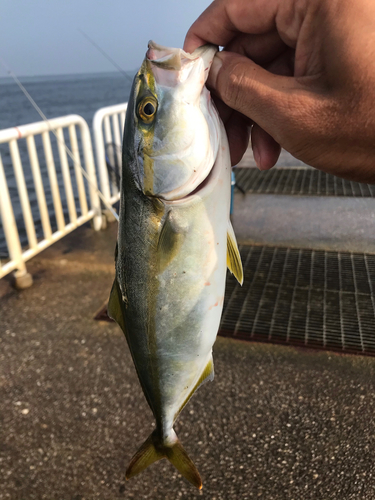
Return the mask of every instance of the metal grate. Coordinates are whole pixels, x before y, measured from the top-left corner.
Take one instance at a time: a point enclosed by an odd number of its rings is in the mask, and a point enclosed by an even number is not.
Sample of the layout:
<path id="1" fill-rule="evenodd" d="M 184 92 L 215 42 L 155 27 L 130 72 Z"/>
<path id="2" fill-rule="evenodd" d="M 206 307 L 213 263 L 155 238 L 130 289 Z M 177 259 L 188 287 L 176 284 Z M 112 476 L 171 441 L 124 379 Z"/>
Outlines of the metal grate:
<path id="1" fill-rule="evenodd" d="M 240 247 L 244 268 L 244 284 L 242 288 L 232 276 L 228 276 L 224 307 L 220 331 L 220 335 L 246 340 L 254 340 L 295 345 L 347 352 L 375 355 L 375 300 L 372 287 L 375 282 L 375 255 L 342 253 L 308 250 L 250 246 Z"/>
<path id="2" fill-rule="evenodd" d="M 235 168 L 236 182 L 237 186 L 247 193 L 264 194 L 310 195 L 331 196 L 370 197 L 375 197 L 375 185 L 371 185 L 345 180 L 323 172 L 314 169 L 306 168 L 298 169 L 294 168 L 280 168 L 267 171 L 260 171 L 256 168 Z"/>

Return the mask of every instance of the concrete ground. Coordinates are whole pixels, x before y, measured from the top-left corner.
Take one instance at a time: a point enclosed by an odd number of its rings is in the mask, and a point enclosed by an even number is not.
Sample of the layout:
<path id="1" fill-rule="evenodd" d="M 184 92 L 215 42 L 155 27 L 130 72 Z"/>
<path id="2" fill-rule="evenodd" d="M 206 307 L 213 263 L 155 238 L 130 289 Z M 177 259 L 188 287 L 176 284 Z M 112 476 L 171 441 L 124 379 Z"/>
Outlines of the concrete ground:
<path id="1" fill-rule="evenodd" d="M 306 167 L 307 165 L 293 157 L 292 155 L 283 149 L 282 149 L 278 160 L 276 164 L 276 168 L 280 168 L 284 167 L 291 168 L 297 168 Z M 238 166 L 244 168 L 257 167 L 252 153 L 251 144 L 249 147 L 246 151 L 243 157 Z"/>
<path id="2" fill-rule="evenodd" d="M 375 253 L 375 237 L 374 233 L 375 217 L 375 199 L 370 197 L 314 196 L 263 194 L 244 195 L 236 190 L 234 200 L 233 227 L 239 243 L 312 249 L 333 251 L 371 253 Z"/>
<path id="3" fill-rule="evenodd" d="M 216 376 L 214 381 L 202 387 L 184 410 L 176 426 L 176 432 L 200 471 L 204 489 L 199 493 L 183 479 L 169 463 L 162 461 L 153 465 L 141 475 L 128 482 L 124 480 L 125 468 L 133 453 L 153 429 L 153 420 L 139 385 L 123 335 L 115 324 L 94 322 L 93 315 L 107 298 L 114 274 L 113 261 L 115 224 L 106 231 L 96 234 L 88 228 L 79 229 L 27 264 L 36 281 L 31 289 L 15 292 L 6 279 L 0 280 L 0 499 L 24 500 L 39 499 L 57 500 L 118 499 L 188 500 L 196 498 L 214 500 L 254 499 L 275 500 L 373 500 L 375 496 L 375 390 L 375 359 L 249 343 L 218 338 L 214 350 Z"/>

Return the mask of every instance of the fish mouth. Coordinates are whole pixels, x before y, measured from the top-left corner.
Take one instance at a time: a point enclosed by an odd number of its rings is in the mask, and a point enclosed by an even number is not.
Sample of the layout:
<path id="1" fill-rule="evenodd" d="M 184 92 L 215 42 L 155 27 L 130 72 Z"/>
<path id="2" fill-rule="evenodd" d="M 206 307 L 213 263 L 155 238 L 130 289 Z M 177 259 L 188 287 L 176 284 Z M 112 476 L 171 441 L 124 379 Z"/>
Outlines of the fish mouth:
<path id="1" fill-rule="evenodd" d="M 192 54 L 178 48 L 171 48 L 160 45 L 153 41 L 149 41 L 148 46 L 148 50 L 145 57 L 154 65 L 163 69 L 168 69 L 176 71 L 180 71 L 184 66 L 202 57 L 208 72 L 214 56 L 218 49 L 218 47 L 211 44 L 207 44 L 197 48 Z"/>

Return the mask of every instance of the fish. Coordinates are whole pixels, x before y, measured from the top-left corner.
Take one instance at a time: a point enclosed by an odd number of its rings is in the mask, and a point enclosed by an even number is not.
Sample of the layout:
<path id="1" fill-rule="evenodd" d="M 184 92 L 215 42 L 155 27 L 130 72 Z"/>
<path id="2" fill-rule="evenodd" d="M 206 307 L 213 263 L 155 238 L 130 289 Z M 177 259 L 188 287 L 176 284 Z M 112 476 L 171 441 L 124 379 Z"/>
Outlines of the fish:
<path id="1" fill-rule="evenodd" d="M 190 54 L 178 48 L 168 48 L 151 41 L 140 69 L 135 76 L 128 104 L 124 130 L 122 175 L 116 260 L 116 274 L 108 305 L 108 314 L 124 332 L 142 389 L 156 421 L 155 429 L 132 458 L 126 472 L 127 480 L 136 475 L 158 460 L 166 457 L 188 481 L 198 488 L 202 488 L 202 481 L 196 466 L 183 447 L 173 428 L 174 422 L 195 391 L 214 376 L 212 349 L 218 331 L 223 305 L 227 267 L 242 285 L 243 271 L 238 247 L 229 216 L 231 189 L 231 168 L 229 148 L 225 129 L 205 84 L 217 47 L 210 45 L 200 47 Z"/>

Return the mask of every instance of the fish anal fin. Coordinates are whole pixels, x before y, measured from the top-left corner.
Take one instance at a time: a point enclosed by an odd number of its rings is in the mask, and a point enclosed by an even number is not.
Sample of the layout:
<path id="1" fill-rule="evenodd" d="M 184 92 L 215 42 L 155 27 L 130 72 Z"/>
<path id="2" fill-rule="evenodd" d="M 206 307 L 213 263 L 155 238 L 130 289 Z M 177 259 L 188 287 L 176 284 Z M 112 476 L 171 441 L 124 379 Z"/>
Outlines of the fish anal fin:
<path id="1" fill-rule="evenodd" d="M 174 418 L 175 421 L 177 417 L 186 405 L 197 389 L 206 382 L 208 381 L 212 381 L 214 377 L 214 368 L 212 356 L 211 357 L 201 375 L 191 391 L 179 409 Z"/>
<path id="2" fill-rule="evenodd" d="M 202 488 L 202 482 L 198 471 L 195 465 L 186 452 L 172 428 L 169 436 L 163 440 L 160 435 L 157 428 L 148 438 L 133 457 L 126 471 L 126 479 L 130 479 L 144 470 L 153 463 L 166 457 L 186 479 L 195 486 L 200 489 Z"/>
<path id="3" fill-rule="evenodd" d="M 163 272 L 168 265 L 173 260 L 180 250 L 184 237 L 183 233 L 179 231 L 174 225 L 172 219 L 171 211 L 169 211 L 167 215 L 160 234 L 158 243 L 157 254 L 158 252 L 159 268 L 160 272 Z"/>
<path id="4" fill-rule="evenodd" d="M 235 277 L 241 286 L 243 283 L 243 269 L 241 260 L 235 235 L 231 223 L 229 223 L 227 234 L 227 266 L 230 271 Z"/>
<path id="5" fill-rule="evenodd" d="M 202 384 L 208 381 L 212 381 L 214 377 L 214 367 L 213 363 L 212 354 L 211 357 L 196 384 L 194 387 L 193 392 L 199 388 Z"/>

